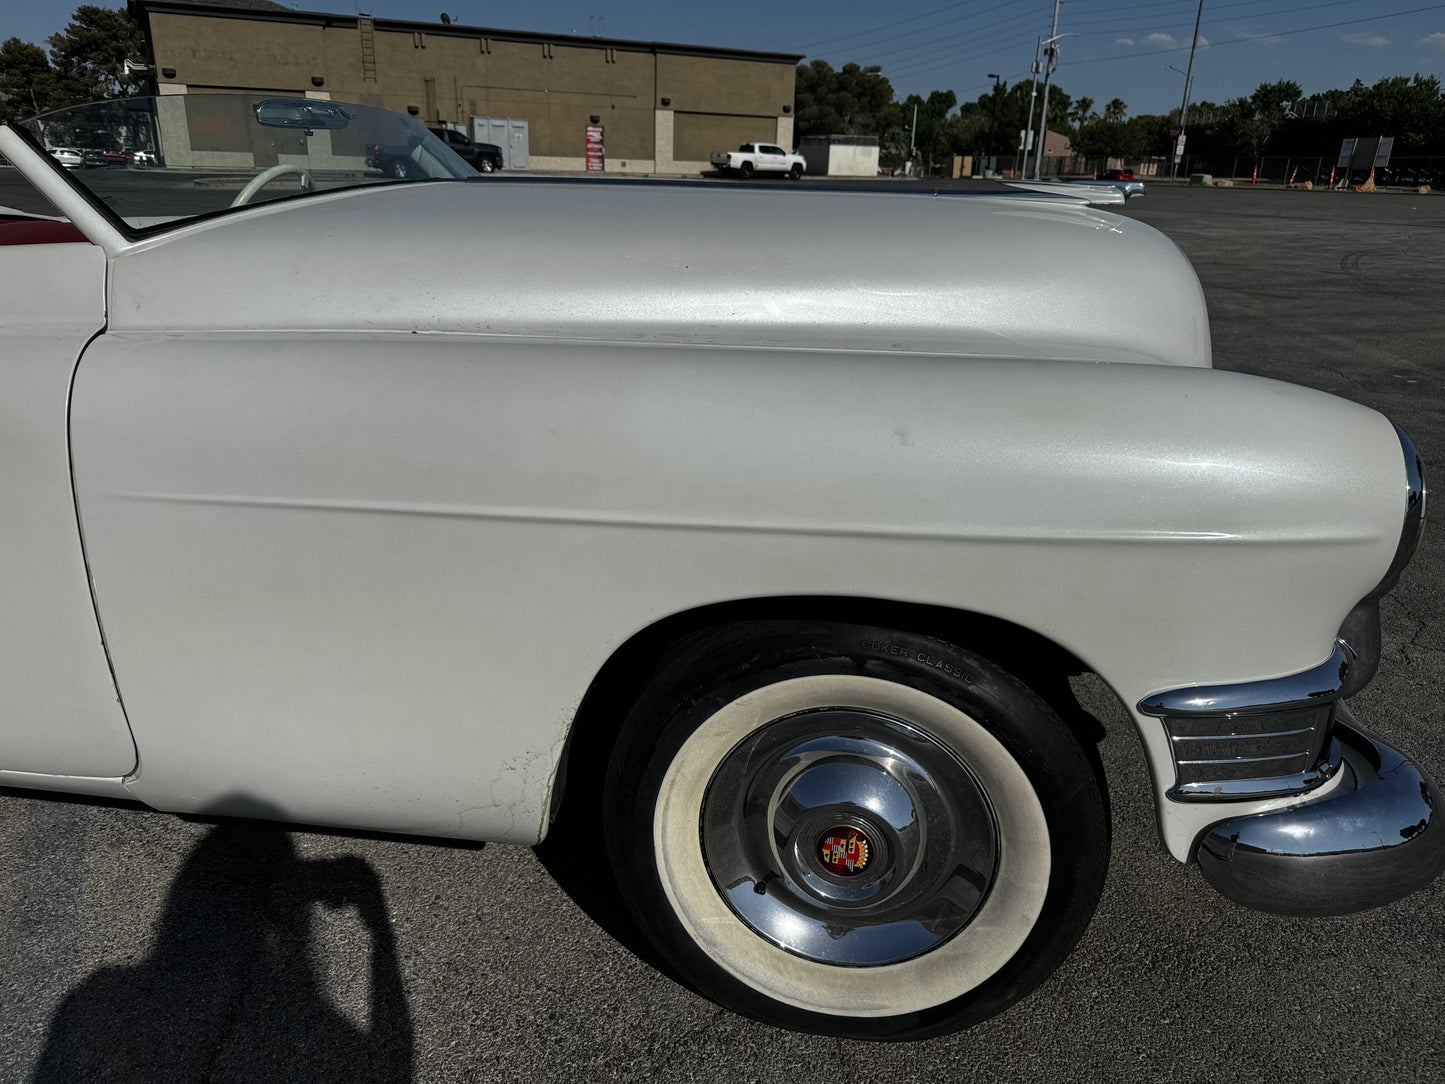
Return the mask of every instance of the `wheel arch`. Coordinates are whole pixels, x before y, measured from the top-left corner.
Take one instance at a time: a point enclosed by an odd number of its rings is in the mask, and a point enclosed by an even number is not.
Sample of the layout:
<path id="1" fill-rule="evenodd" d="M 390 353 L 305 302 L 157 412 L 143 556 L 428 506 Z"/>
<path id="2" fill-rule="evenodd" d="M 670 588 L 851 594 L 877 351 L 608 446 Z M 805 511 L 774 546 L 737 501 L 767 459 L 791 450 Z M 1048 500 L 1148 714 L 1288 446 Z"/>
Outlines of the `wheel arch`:
<path id="1" fill-rule="evenodd" d="M 1005 619 L 964 609 L 871 597 L 806 595 L 748 598 L 710 604 L 674 613 L 642 628 L 617 647 L 593 677 L 572 720 L 559 763 L 550 801 L 549 822 L 559 814 L 570 787 L 582 789 L 600 781 L 601 771 L 575 775 L 568 768 L 575 757 L 583 764 L 607 763 L 626 711 L 654 671 L 651 662 L 686 635 L 716 625 L 775 620 L 812 620 L 891 627 L 940 639 L 984 656 L 1029 686 L 1067 723 L 1094 762 L 1102 785 L 1103 775 L 1096 748 L 1103 734 L 1097 720 L 1080 709 L 1069 688 L 1068 677 L 1093 670 L 1072 652 L 1041 633 Z"/>

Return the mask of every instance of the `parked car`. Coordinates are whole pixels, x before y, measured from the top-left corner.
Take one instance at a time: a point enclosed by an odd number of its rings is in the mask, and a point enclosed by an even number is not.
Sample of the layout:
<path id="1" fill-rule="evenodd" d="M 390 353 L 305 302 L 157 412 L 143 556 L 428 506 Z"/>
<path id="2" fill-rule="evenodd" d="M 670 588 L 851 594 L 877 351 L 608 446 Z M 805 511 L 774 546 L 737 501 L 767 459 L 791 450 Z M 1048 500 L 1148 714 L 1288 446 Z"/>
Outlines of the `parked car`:
<path id="1" fill-rule="evenodd" d="M 775 145 L 763 143 L 746 143 L 741 145 L 737 151 L 712 153 L 710 160 L 714 168 L 724 174 L 734 173 L 746 180 L 757 173 L 769 173 L 786 175 L 795 180 L 802 177 L 807 167 L 806 161 L 801 155 L 790 153 Z"/>
<path id="2" fill-rule="evenodd" d="M 502 149 L 494 144 L 474 141 L 464 133 L 449 128 L 439 127 L 430 127 L 429 131 L 440 139 L 456 154 L 479 172 L 490 173 L 503 169 L 504 160 Z"/>
<path id="3" fill-rule="evenodd" d="M 84 157 L 80 151 L 69 147 L 54 147 L 49 149 L 49 153 L 55 162 L 66 169 L 80 169 L 84 163 Z"/>
<path id="4" fill-rule="evenodd" d="M 189 96 L 107 103 L 50 120 L 75 127 L 149 109 L 167 175 L 67 171 L 30 124 L 0 127 L 0 151 L 67 219 L 0 219 L 0 428 L 6 440 L 0 566 L 0 785 L 137 800 L 162 809 L 527 845 L 564 831 L 578 862 L 595 856 L 666 967 L 719 1004 L 789 1028 L 861 1038 L 920 1038 L 984 1020 L 1035 988 L 1064 960 L 1094 912 L 1110 855 L 1105 778 L 1067 690 L 1071 674 L 1097 673 L 1137 726 L 1165 847 L 1233 901 L 1310 916 L 1371 908 L 1420 889 L 1445 866 L 1440 790 L 1408 757 L 1358 723 L 1347 701 L 1372 679 L 1380 651 L 1379 607 L 1415 550 L 1426 507 L 1424 474 L 1410 439 L 1374 410 L 1317 391 L 1213 368 L 1204 298 L 1186 258 L 1148 225 L 1037 191 L 968 196 L 612 182 L 466 184 L 474 171 L 412 119 L 336 102 L 265 99 L 232 154 L 292 139 L 305 153 L 197 188 L 177 183 L 208 110 Z M 364 147 L 410 146 L 405 184 L 362 177 Z M 478 221 L 507 262 L 455 259 L 457 223 Z M 841 222 L 869 223 L 865 270 Z"/>
<path id="5" fill-rule="evenodd" d="M 401 141 L 366 143 L 365 148 L 365 165 L 393 179 L 430 179 L 438 168 L 430 161 L 444 154 L 452 161 L 460 160 L 453 150 L 444 142 L 428 130 L 417 125 L 420 134 L 409 132 Z"/>
<path id="6" fill-rule="evenodd" d="M 1129 169 L 1109 169 L 1102 172 L 1098 175 L 1098 179 L 1103 180 L 1126 181 L 1132 181 L 1136 179 L 1133 171 Z"/>

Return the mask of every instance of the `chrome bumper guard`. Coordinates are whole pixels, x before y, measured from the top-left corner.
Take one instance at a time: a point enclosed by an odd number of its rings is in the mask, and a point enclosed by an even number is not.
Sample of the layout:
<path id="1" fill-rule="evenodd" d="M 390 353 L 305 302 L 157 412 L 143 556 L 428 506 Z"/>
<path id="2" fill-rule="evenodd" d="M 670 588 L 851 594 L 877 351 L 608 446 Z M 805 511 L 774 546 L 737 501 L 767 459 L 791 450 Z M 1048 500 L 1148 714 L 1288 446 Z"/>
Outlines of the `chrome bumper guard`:
<path id="1" fill-rule="evenodd" d="M 1286 796 L 1314 790 L 1332 778 L 1340 765 L 1340 751 L 1330 739 L 1337 703 L 1356 664 L 1355 649 L 1338 639 L 1331 657 L 1311 670 L 1281 678 L 1227 685 L 1191 687 L 1158 693 L 1139 703 L 1140 712 L 1160 718 L 1168 735 L 1176 773 L 1175 785 L 1166 793 L 1171 800 L 1185 802 L 1230 801 Z"/>
<path id="2" fill-rule="evenodd" d="M 1199 865 L 1209 883 L 1228 899 L 1257 910 L 1301 916 L 1339 915 L 1370 909 L 1398 900 L 1429 884 L 1445 867 L 1445 820 L 1439 788 L 1427 774 L 1404 755 L 1358 725 L 1346 707 L 1337 704 L 1334 733 L 1342 748 L 1344 779 L 1326 796 L 1279 811 L 1226 820 L 1207 830 L 1196 853 Z"/>

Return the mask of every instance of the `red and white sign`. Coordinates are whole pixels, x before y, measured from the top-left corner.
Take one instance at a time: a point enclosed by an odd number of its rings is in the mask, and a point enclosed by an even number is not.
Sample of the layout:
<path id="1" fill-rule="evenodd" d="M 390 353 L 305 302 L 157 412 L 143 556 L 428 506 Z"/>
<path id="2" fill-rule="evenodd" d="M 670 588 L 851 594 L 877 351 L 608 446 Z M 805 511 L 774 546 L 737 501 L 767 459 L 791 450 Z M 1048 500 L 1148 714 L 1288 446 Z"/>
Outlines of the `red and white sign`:
<path id="1" fill-rule="evenodd" d="M 599 125 L 588 125 L 585 130 L 586 152 L 586 171 L 604 171 L 605 165 L 605 152 L 603 134 L 603 127 Z"/>

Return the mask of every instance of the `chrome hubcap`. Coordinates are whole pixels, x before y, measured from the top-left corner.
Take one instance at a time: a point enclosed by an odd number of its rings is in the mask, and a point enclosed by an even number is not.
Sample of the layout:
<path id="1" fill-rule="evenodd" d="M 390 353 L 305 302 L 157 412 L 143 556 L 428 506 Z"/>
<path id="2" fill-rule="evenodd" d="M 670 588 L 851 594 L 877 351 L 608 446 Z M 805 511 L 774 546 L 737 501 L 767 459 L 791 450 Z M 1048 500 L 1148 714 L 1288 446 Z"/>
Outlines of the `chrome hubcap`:
<path id="1" fill-rule="evenodd" d="M 846 966 L 875 966 L 905 960 L 935 948 L 964 928 L 987 896 L 998 858 L 998 832 L 987 798 L 971 772 L 949 748 L 907 722 L 864 709 L 820 708 L 786 716 L 759 728 L 730 751 L 713 775 L 701 810 L 701 845 L 713 884 L 737 915 L 763 938 L 806 959 Z"/>

